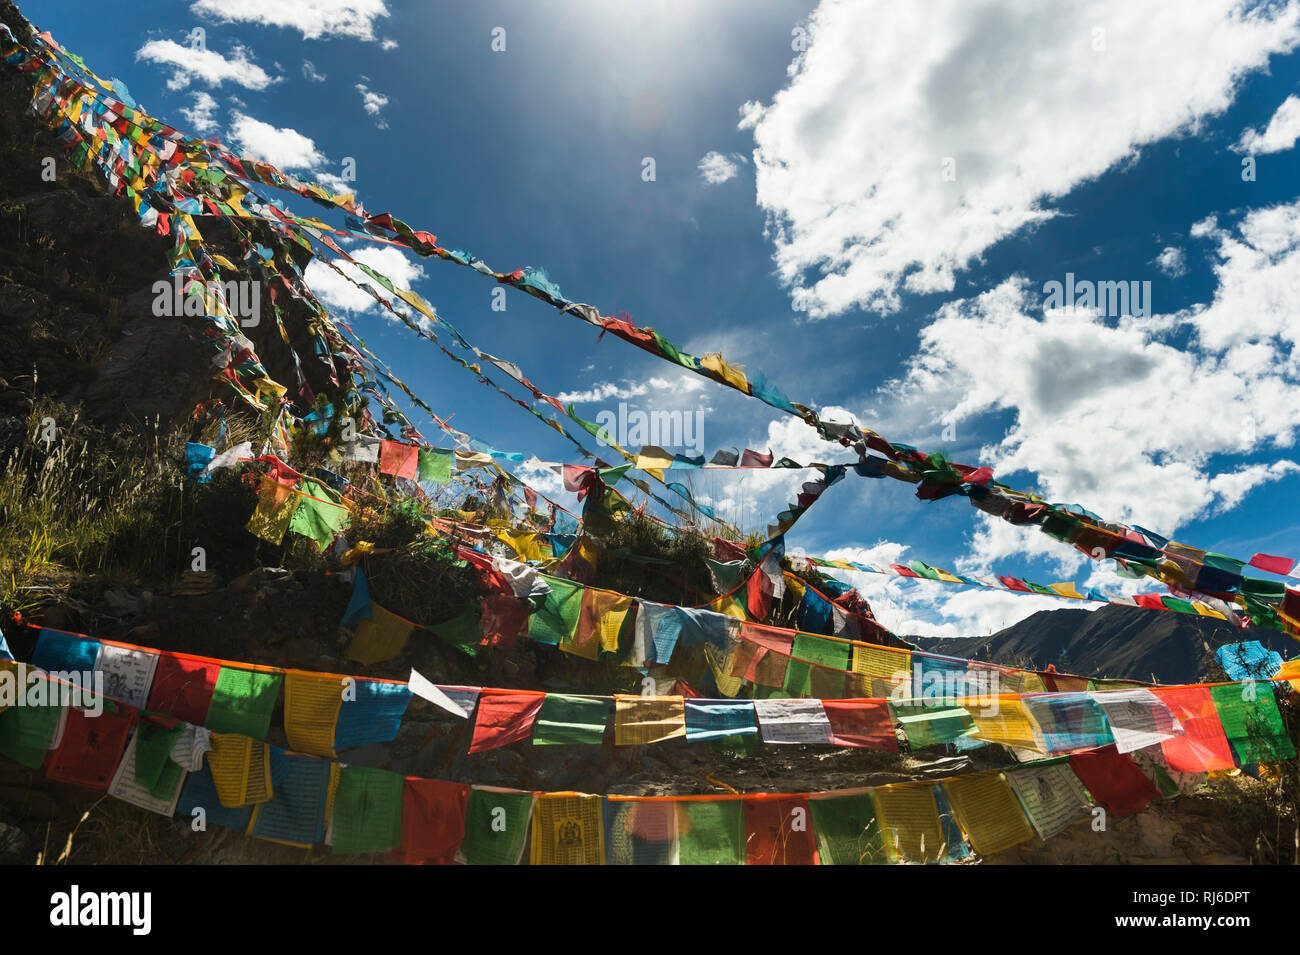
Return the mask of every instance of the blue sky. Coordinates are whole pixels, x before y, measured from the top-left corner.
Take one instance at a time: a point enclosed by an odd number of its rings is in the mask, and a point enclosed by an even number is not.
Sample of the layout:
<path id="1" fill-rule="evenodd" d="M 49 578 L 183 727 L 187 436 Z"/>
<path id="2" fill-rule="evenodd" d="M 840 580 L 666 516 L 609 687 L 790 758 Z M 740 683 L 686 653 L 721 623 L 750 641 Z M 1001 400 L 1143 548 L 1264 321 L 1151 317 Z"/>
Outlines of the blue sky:
<path id="1" fill-rule="evenodd" d="M 346 157 L 355 160 L 355 190 L 370 212 L 388 211 L 503 270 L 543 266 L 567 296 L 654 327 L 695 354 L 717 351 L 768 376 L 796 401 L 968 464 L 992 464 L 999 480 L 1218 552 L 1300 556 L 1296 440 L 1300 419 L 1300 160 L 1300 3 L 1095 2 L 1029 8 L 1003 0 L 898 4 L 867 2 L 599 2 L 434 4 L 380 0 L 160 0 L 121 7 L 64 0 L 25 0 L 20 9 L 103 76 L 119 77 L 152 115 L 335 187 Z M 848 460 L 796 419 L 682 371 L 515 292 L 494 312 L 491 282 L 455 265 L 388 252 L 370 263 L 418 291 L 483 350 L 517 362 L 543 391 L 573 398 L 586 418 L 617 407 L 702 412 L 704 450 L 747 446 L 806 460 Z M 1034 531 L 987 522 L 961 499 L 919 503 L 904 484 L 848 479 L 830 491 L 789 535 L 791 550 L 877 562 L 916 558 L 953 570 L 1085 583 L 1116 592 L 1145 591 Z M 496 447 L 577 464 L 572 446 L 318 272 L 317 293 L 351 318 L 373 348 L 451 423 Z M 990 633 L 1055 601 L 920 582 L 855 577 L 885 622 L 901 633 Z M 761 526 L 794 493 L 792 472 L 702 477 L 695 488 L 748 526 Z M 1149 315 L 1044 309 L 1044 283 L 1076 280 L 1150 282 Z M 182 49 L 196 26 L 205 30 L 203 53 Z M 519 472 L 549 491 L 547 471 Z"/>

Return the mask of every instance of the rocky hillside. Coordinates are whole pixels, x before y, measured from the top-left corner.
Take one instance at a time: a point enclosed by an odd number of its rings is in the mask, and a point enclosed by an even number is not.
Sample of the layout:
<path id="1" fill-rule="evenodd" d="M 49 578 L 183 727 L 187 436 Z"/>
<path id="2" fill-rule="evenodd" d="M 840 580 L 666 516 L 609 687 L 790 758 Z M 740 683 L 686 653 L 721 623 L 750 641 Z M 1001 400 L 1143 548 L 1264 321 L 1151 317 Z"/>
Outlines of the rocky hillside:
<path id="1" fill-rule="evenodd" d="M 1215 675 L 1214 652 L 1220 645 L 1252 638 L 1288 657 L 1296 655 L 1298 645 L 1283 633 L 1253 629 L 1246 635 L 1218 619 L 1107 604 L 1094 611 L 1067 609 L 1041 611 L 993 635 L 956 638 L 908 638 L 927 650 L 948 655 L 1039 669 L 1052 665 L 1062 672 L 1167 683 L 1193 683 Z"/>

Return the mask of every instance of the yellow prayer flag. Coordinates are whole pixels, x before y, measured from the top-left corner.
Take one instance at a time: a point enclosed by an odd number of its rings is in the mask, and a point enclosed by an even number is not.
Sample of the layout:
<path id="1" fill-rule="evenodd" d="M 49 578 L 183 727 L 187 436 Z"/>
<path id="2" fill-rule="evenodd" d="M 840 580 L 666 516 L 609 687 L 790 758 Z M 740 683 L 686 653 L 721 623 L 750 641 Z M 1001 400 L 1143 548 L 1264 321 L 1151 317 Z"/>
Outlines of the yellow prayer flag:
<path id="1" fill-rule="evenodd" d="M 605 861 L 603 811 L 603 797 L 596 795 L 542 794 L 536 799 L 533 810 L 530 864 L 535 865 L 603 865 Z"/>
<path id="2" fill-rule="evenodd" d="M 948 780 L 944 784 L 958 822 L 967 835 L 975 851 L 982 855 L 992 855 L 1035 837 L 1035 832 L 1014 794 L 1000 772 L 988 772 Z"/>
<path id="3" fill-rule="evenodd" d="M 340 677 L 287 669 L 284 681 L 284 726 L 290 748 L 297 751 L 323 757 L 335 757 L 334 739 L 345 686 L 344 679 Z"/>
<path id="4" fill-rule="evenodd" d="M 222 806 L 233 808 L 269 801 L 273 796 L 270 769 L 270 751 L 266 743 L 238 734 L 214 734 L 210 736 L 211 748 L 207 754 L 208 765 Z"/>
<path id="5" fill-rule="evenodd" d="M 1076 599 L 1085 599 L 1077 590 L 1072 582 L 1064 582 L 1048 585 L 1048 589 L 1064 597 Z"/>
<path id="6" fill-rule="evenodd" d="M 699 358 L 700 366 L 717 374 L 726 382 L 744 392 L 749 393 L 748 382 L 743 370 L 743 366 L 729 363 L 718 353 L 711 353 Z"/>
<path id="7" fill-rule="evenodd" d="M 258 504 L 246 525 L 246 529 L 256 536 L 274 544 L 280 544 L 302 498 L 293 489 L 281 484 L 268 474 L 262 478 Z"/>
<path id="8" fill-rule="evenodd" d="M 852 672 L 870 680 L 870 691 L 867 696 L 884 698 L 891 697 L 896 691 L 905 699 L 911 696 L 911 652 L 905 650 L 901 651 L 859 644 L 854 644 L 852 648 Z"/>
<path id="9" fill-rule="evenodd" d="M 971 734 L 974 738 L 1015 748 L 1026 749 L 1043 752 L 1043 748 L 1038 739 L 1035 722 L 1022 702 L 1014 697 L 1003 695 L 995 698 L 996 706 L 969 706 L 968 709 L 976 725 L 975 733 Z"/>
<path id="10" fill-rule="evenodd" d="M 414 628 L 410 622 L 371 601 L 372 619 L 360 621 L 355 627 L 353 639 L 346 653 L 347 658 L 369 665 L 390 660 L 401 654 Z"/>
<path id="11" fill-rule="evenodd" d="M 896 861 L 924 862 L 937 862 L 941 857 L 945 844 L 932 784 L 893 784 L 876 788 L 873 793 L 887 850 Z"/>
<path id="12" fill-rule="evenodd" d="M 684 699 L 680 696 L 646 697 L 623 695 L 615 695 L 615 744 L 620 746 L 629 745 L 642 745 L 685 736 L 685 716 Z"/>
<path id="13" fill-rule="evenodd" d="M 735 698 L 740 691 L 744 683 L 743 677 L 732 675 L 737 649 L 733 647 L 725 656 L 711 645 L 707 643 L 703 645 L 704 653 L 714 677 L 718 690 L 724 697 Z"/>

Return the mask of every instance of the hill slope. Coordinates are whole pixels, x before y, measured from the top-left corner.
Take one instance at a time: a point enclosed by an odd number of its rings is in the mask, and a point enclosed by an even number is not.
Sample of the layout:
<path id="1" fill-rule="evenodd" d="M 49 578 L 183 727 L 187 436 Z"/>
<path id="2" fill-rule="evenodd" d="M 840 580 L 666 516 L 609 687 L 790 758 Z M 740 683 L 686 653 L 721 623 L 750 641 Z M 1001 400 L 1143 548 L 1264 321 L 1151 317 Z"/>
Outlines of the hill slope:
<path id="1" fill-rule="evenodd" d="M 1164 683 L 1193 683 L 1210 675 L 1214 651 L 1223 644 L 1254 638 L 1287 657 L 1300 653 L 1300 648 L 1285 635 L 1257 629 L 1244 633 L 1219 620 L 1111 604 L 1094 611 L 1062 609 L 1039 612 L 991 636 L 951 638 L 908 637 L 930 652 L 1040 669 L 1052 664 L 1060 671 L 1093 676 L 1153 680 Z"/>

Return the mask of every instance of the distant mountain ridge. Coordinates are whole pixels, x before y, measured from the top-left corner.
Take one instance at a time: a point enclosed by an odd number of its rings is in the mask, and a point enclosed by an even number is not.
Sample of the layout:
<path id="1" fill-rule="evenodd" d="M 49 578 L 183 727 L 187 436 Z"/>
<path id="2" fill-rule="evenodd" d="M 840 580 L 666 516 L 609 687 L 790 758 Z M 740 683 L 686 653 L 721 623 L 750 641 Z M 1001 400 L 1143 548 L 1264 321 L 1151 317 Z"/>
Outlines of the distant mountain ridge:
<path id="1" fill-rule="evenodd" d="M 1058 671 L 1091 677 L 1123 678 L 1170 683 L 1194 683 L 1212 676 L 1215 649 L 1225 644 L 1255 639 L 1287 658 L 1300 654 L 1300 643 L 1279 632 L 1259 629 L 1239 630 L 1215 618 L 1110 604 L 1095 611 L 1068 609 L 1041 611 L 993 635 L 954 638 L 906 637 L 925 651 L 1041 670 L 1052 664 Z"/>

